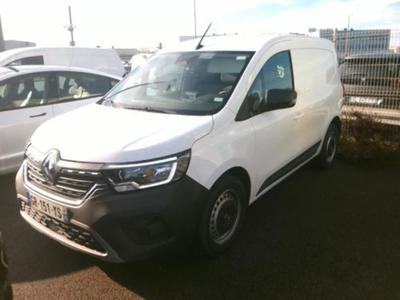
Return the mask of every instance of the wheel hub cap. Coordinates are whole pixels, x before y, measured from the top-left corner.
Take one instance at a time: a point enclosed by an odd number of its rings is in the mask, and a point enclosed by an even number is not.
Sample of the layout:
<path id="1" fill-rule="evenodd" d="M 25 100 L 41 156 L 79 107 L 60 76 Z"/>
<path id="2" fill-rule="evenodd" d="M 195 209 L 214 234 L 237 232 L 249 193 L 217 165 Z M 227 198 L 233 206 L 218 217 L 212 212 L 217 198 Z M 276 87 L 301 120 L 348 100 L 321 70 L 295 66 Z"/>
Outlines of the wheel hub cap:
<path id="1" fill-rule="evenodd" d="M 235 231 L 238 224 L 241 209 L 240 205 L 240 201 L 237 193 L 233 190 L 226 190 L 218 197 L 212 209 L 209 224 L 209 230 L 210 236 L 213 241 L 218 244 L 222 244 L 228 240 L 232 236 Z"/>

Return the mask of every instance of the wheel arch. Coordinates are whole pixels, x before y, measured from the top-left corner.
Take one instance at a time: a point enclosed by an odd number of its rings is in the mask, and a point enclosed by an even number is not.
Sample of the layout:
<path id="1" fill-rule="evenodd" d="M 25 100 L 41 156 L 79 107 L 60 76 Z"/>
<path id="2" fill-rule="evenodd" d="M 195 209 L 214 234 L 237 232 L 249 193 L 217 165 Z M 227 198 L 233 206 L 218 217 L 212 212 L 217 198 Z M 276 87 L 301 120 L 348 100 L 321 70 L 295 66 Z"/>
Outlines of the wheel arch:
<path id="1" fill-rule="evenodd" d="M 342 127 L 342 123 L 339 117 L 340 116 L 335 116 L 330 123 L 328 127 L 328 129 L 330 125 L 333 124 L 336 126 L 339 132 L 339 136 L 341 133 Z"/>
<path id="2" fill-rule="evenodd" d="M 228 175 L 233 176 L 239 179 L 244 185 L 246 192 L 248 203 L 250 202 L 251 190 L 251 181 L 250 176 L 246 169 L 242 167 L 237 166 L 229 169 L 219 176 L 217 180 L 214 184 L 214 185 L 222 178 Z"/>

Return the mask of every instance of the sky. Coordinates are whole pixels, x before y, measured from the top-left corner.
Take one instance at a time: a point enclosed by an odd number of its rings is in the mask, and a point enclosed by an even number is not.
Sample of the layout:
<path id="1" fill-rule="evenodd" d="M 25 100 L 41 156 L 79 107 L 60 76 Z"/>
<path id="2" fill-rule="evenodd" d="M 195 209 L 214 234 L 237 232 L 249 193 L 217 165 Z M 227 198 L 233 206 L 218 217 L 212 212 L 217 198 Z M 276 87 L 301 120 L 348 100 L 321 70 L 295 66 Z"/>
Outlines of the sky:
<path id="1" fill-rule="evenodd" d="M 76 26 L 75 37 L 77 46 L 95 46 L 125 48 L 148 47 L 153 48 L 161 41 L 164 45 L 177 42 L 180 35 L 194 35 L 193 0 L 108 0 L 0 0 L 0 16 L 2 20 L 4 38 L 31 41 L 36 42 L 38 46 L 67 46 L 70 39 L 69 33 L 65 27 L 68 23 L 68 5 L 72 6 L 73 22 Z M 375 29 L 379 28 L 400 29 L 400 0 L 394 0 L 302 0 L 298 1 L 288 0 L 196 0 L 198 34 L 202 33 L 211 21 L 213 24 L 209 33 L 274 33 L 291 32 L 306 33 L 310 27 L 319 28 L 346 28 L 350 18 L 350 27 L 356 29 Z"/>

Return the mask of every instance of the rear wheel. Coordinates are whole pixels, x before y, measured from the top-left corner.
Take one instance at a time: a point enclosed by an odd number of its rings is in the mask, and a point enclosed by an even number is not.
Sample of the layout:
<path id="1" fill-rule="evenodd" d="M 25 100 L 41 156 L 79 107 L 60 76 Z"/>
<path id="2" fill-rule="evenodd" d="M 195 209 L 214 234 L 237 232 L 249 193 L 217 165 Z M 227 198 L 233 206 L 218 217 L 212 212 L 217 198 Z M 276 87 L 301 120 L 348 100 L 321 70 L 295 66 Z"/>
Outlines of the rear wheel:
<path id="1" fill-rule="evenodd" d="M 328 129 L 324 139 L 321 151 L 318 157 L 317 158 L 317 162 L 319 166 L 326 169 L 332 166 L 334 160 L 336 155 L 339 138 L 339 130 L 335 124 L 331 123 Z"/>
<path id="2" fill-rule="evenodd" d="M 204 210 L 200 225 L 200 235 L 202 248 L 206 254 L 213 257 L 221 254 L 227 250 L 232 244 L 240 229 L 244 219 L 248 203 L 247 202 L 246 192 L 242 182 L 235 177 L 231 176 L 225 176 L 215 184 L 210 193 L 209 200 Z"/>

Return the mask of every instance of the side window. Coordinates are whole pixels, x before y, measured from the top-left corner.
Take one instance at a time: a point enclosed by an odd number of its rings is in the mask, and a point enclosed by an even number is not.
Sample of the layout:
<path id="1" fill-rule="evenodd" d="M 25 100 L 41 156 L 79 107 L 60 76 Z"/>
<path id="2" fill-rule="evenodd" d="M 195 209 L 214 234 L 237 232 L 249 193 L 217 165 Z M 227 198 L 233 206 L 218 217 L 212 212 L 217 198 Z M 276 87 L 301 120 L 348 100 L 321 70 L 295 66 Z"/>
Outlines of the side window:
<path id="1" fill-rule="evenodd" d="M 58 94 L 59 98 L 58 101 L 63 101 L 68 100 L 89 98 L 104 95 L 110 88 L 110 82 L 109 78 L 91 74 L 66 72 L 57 74 Z"/>
<path id="2" fill-rule="evenodd" d="M 47 104 L 46 93 L 46 77 L 42 75 L 32 75 L 30 76 L 25 76 L 21 78 L 12 79 L 0 85 L 0 110 L 6 110 L 18 108 L 42 105 Z"/>
<path id="3" fill-rule="evenodd" d="M 292 70 L 290 56 L 289 51 L 285 51 L 277 54 L 270 58 L 264 66 L 262 70 L 263 74 L 263 82 L 265 97 L 267 96 L 269 90 L 274 89 L 286 89 L 293 90 Z"/>
<path id="4" fill-rule="evenodd" d="M 12 108 L 9 104 L 6 98 L 7 94 L 9 93 L 10 85 L 9 83 L 4 83 L 0 84 L 0 111 Z"/>
<path id="5" fill-rule="evenodd" d="M 44 61 L 43 56 L 33 56 L 31 57 L 27 57 L 15 60 L 7 65 L 8 66 L 12 66 L 29 65 L 43 65 L 44 63 Z"/>
<path id="6" fill-rule="evenodd" d="M 268 92 L 273 89 L 294 90 L 293 78 L 291 60 L 289 51 L 283 51 L 272 56 L 264 65 L 254 81 L 239 111 L 237 119 L 243 120 L 263 112 L 263 108 L 267 102 Z"/>

